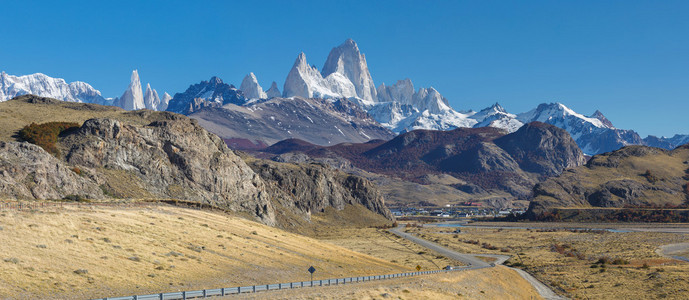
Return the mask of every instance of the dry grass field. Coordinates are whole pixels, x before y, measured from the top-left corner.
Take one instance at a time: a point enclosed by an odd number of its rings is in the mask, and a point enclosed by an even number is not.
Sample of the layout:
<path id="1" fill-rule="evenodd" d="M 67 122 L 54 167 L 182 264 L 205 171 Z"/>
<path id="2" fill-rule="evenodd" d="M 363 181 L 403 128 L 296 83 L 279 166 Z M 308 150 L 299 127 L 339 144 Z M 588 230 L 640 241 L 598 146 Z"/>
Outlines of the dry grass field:
<path id="1" fill-rule="evenodd" d="M 285 290 L 268 293 L 246 294 L 236 297 L 227 297 L 227 299 L 358 299 L 366 300 L 379 299 L 408 299 L 412 300 L 423 299 L 433 300 L 448 299 L 542 299 L 528 283 L 515 272 L 505 267 L 500 266 L 495 268 L 484 269 L 467 272 L 455 272 L 444 274 L 436 274 L 411 278 L 405 278 L 329 287 L 308 288 L 296 290 Z"/>
<path id="2" fill-rule="evenodd" d="M 462 228 L 462 233 L 456 234 L 449 233 L 455 228 L 427 226 L 421 229 L 413 228 L 407 229 L 425 238 L 459 251 L 474 253 L 508 254 L 514 256 L 507 262 L 527 271 L 543 282 L 548 284 L 561 295 L 575 299 L 653 299 L 657 298 L 678 299 L 689 299 L 689 264 L 660 256 L 656 252 L 657 248 L 662 245 L 686 242 L 689 235 L 674 233 L 644 232 L 625 232 L 621 233 L 604 231 L 586 232 L 574 232 L 562 229 L 554 231 L 547 229 L 505 229 L 483 228 Z M 493 251 L 486 248 L 497 248 Z M 600 263 L 601 259 L 607 263 Z"/>
<path id="3" fill-rule="evenodd" d="M 153 206 L 149 208 L 117 208 L 69 207 L 29 212 L 4 210 L 0 214 L 0 298 L 45 298 L 47 292 L 50 298 L 86 298 L 233 286 L 309 279 L 306 269 L 311 265 L 317 267 L 314 279 L 392 273 L 412 270 L 403 266 L 317 240 L 225 214 L 164 206 Z"/>
<path id="4" fill-rule="evenodd" d="M 411 268 L 415 268 L 418 264 L 424 270 L 437 270 L 449 265 L 458 266 L 463 264 L 454 260 L 448 259 L 416 244 L 400 238 L 384 230 L 372 228 L 331 227 L 316 233 L 315 238 L 350 250 L 369 255 Z"/>

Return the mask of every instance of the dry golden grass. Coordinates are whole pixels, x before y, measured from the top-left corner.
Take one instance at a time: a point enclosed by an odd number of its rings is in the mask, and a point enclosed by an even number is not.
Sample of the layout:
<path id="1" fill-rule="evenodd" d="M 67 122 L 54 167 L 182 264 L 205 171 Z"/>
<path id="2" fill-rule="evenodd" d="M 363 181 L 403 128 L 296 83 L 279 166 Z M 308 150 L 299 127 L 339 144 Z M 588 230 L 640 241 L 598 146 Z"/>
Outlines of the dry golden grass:
<path id="1" fill-rule="evenodd" d="M 211 212 L 163 206 L 156 206 L 143 209 L 76 207 L 29 212 L 0 211 L 0 298 L 42 298 L 47 296 L 55 298 L 85 298 L 173 291 L 305 280 L 309 278 L 306 270 L 311 264 L 317 268 L 315 279 L 393 273 L 411 270 L 400 265 L 306 237 L 294 234 L 236 217 Z"/>
<path id="2" fill-rule="evenodd" d="M 531 287 L 530 284 L 521 277 L 514 271 L 504 267 L 497 267 L 466 272 L 455 272 L 396 279 L 327 287 L 306 288 L 302 289 L 277 291 L 268 293 L 246 294 L 236 297 L 226 297 L 230 299 L 362 299 L 427 299 L 431 300 L 442 299 L 542 299 Z"/>
<path id="3" fill-rule="evenodd" d="M 162 113 L 157 112 L 143 111 L 128 112 L 117 107 L 57 101 L 56 103 L 27 103 L 28 96 L 23 96 L 15 99 L 0 103 L 0 141 L 8 141 L 15 140 L 14 136 L 21 128 L 33 122 L 37 123 L 54 122 L 75 122 L 81 124 L 88 119 L 97 118 L 111 118 L 127 122 L 131 124 L 146 125 Z"/>
<path id="4" fill-rule="evenodd" d="M 422 229 L 409 229 L 430 240 L 436 240 L 441 244 L 461 252 L 478 253 L 507 254 L 514 256 L 507 263 L 524 263 L 524 269 L 543 282 L 552 286 L 556 292 L 574 299 L 647 299 L 658 298 L 685 299 L 689 298 L 689 264 L 659 256 L 655 251 L 661 245 L 686 242 L 688 234 L 648 232 L 614 233 L 610 232 L 596 233 L 576 233 L 568 231 L 540 232 L 536 230 L 516 229 L 462 228 L 462 233 L 456 235 L 447 233 L 454 229 L 428 226 Z M 570 257 L 550 250 L 554 243 L 565 247 L 569 251 L 574 250 L 582 254 L 582 258 Z M 609 263 L 604 267 L 594 263 L 601 257 L 626 260 L 630 264 L 614 265 Z M 509 249 L 508 254 L 498 250 L 488 250 L 480 246 L 484 242 L 502 249 Z M 479 245 L 465 243 L 465 240 L 480 240 Z"/>
<path id="5" fill-rule="evenodd" d="M 463 263 L 443 257 L 425 248 L 401 238 L 382 229 L 368 228 L 334 227 L 328 227 L 324 230 L 318 231 L 314 237 L 322 241 L 334 244 L 350 250 L 369 255 L 399 264 L 409 268 L 414 268 L 418 265 L 424 270 L 437 270 L 449 265 L 458 266 L 463 264 Z"/>

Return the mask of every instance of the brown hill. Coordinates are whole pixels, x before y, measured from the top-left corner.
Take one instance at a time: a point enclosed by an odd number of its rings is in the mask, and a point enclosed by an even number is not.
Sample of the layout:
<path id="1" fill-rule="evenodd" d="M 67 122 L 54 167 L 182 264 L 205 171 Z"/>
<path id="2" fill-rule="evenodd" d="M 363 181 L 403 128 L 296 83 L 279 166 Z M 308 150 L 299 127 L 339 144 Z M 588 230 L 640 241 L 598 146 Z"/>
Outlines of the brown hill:
<path id="1" fill-rule="evenodd" d="M 639 208 L 644 209 L 686 207 L 689 202 L 689 144 L 670 151 L 646 146 L 629 146 L 613 152 L 596 155 L 584 166 L 569 170 L 561 175 L 542 182 L 534 187 L 534 198 L 529 209 L 529 215 L 535 217 L 561 209 L 624 208 Z"/>
<path id="2" fill-rule="evenodd" d="M 280 155 L 278 159 L 285 160 L 294 159 L 303 161 L 308 157 L 341 167 L 350 163 L 353 167 L 370 172 L 386 175 L 423 184 L 423 178 L 429 174 L 447 174 L 461 181 L 454 186 L 464 192 L 482 194 L 490 190 L 500 193 L 508 192 L 514 197 L 523 199 L 529 196 L 532 187 L 542 177 L 557 174 L 567 168 L 583 164 L 585 160 L 582 153 L 568 134 L 563 130 L 548 124 L 534 122 L 511 134 L 495 128 L 460 128 L 449 131 L 417 130 L 402 134 L 387 142 L 375 141 L 363 144 L 341 144 L 329 147 L 314 147 L 287 141 L 271 146 L 267 150 Z M 285 155 L 290 151 L 301 155 Z"/>

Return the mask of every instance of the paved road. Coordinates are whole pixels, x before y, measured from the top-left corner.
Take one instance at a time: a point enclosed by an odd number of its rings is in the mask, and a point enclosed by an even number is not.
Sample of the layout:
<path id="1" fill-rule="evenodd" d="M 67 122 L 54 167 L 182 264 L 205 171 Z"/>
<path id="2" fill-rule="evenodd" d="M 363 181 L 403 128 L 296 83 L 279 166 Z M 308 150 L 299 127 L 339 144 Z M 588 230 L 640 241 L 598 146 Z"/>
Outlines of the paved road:
<path id="1" fill-rule="evenodd" d="M 467 264 L 467 269 L 477 269 L 489 267 L 492 267 L 492 265 L 476 257 L 477 255 L 461 253 L 451 250 L 437 244 L 415 236 L 402 231 L 404 227 L 401 225 L 396 228 L 390 229 L 391 232 L 403 238 L 413 242 L 438 253 L 444 256 Z M 547 286 L 542 283 L 528 273 L 522 270 L 514 268 L 509 268 L 516 271 L 521 276 L 530 283 L 543 298 L 549 300 L 553 300 L 566 299 L 558 295 Z M 511 257 L 506 255 L 480 254 L 477 256 L 489 257 L 493 257 L 497 259 L 494 264 L 501 264 Z"/>

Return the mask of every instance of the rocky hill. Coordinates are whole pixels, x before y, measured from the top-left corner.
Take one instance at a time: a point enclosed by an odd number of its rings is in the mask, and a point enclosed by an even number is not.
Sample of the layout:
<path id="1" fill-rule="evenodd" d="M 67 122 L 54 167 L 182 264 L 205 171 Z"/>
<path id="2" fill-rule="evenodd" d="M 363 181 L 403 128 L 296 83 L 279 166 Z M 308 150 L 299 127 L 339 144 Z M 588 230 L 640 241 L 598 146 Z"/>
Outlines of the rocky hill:
<path id="1" fill-rule="evenodd" d="M 289 218 L 278 220 L 276 212 L 309 222 L 311 211 L 320 211 L 327 207 L 342 209 L 348 204 L 360 204 L 388 219 L 391 215 L 384 206 L 383 200 L 371 184 L 364 179 L 327 170 L 320 166 L 300 166 L 272 163 L 270 171 L 255 172 L 218 137 L 202 128 L 197 121 L 174 113 L 145 111 L 129 112 L 119 109 L 107 110 L 109 117 L 89 119 L 77 128 L 60 132 L 56 142 L 60 154 L 53 156 L 37 145 L 7 139 L 0 144 L 0 198 L 19 199 L 86 199 L 107 201 L 114 199 L 176 199 L 200 203 L 247 214 L 266 224 L 282 226 L 289 222 Z M 85 116 L 92 108 L 98 116 L 98 105 L 73 104 L 66 108 L 63 102 L 30 96 L 25 97 L 0 104 L 0 111 L 6 105 L 27 110 L 53 105 L 52 109 L 53 117 L 71 115 L 76 108 Z M 289 194 L 275 188 L 273 183 L 278 174 L 288 174 L 299 194 Z M 321 203 L 311 199 L 307 195 L 318 196 Z M 278 181 L 280 187 L 287 189 L 283 181 Z M 302 171 L 296 173 L 290 172 L 296 168 Z"/>
<path id="2" fill-rule="evenodd" d="M 683 207 L 689 204 L 689 145 L 685 145 L 670 151 L 646 146 L 629 146 L 616 151 L 595 156 L 584 166 L 569 170 L 558 176 L 534 186 L 534 198 L 529 209 L 530 216 L 539 216 L 559 208 L 580 209 L 603 208 L 660 208 Z"/>
<path id="3" fill-rule="evenodd" d="M 455 179 L 451 185 L 456 189 L 465 193 L 473 194 L 480 198 L 489 198 L 490 194 L 504 196 L 506 191 L 511 199 L 525 199 L 529 197 L 532 186 L 544 177 L 559 173 L 568 168 L 579 166 L 585 162 L 583 154 L 572 139 L 565 131 L 554 126 L 538 122 L 534 122 L 526 125 L 516 132 L 509 134 L 500 129 L 488 127 L 482 128 L 460 128 L 449 131 L 417 130 L 402 134 L 389 141 L 373 141 L 361 144 L 350 143 L 327 147 L 321 147 L 294 140 L 283 141 L 266 149 L 278 155 L 273 159 L 284 161 L 306 161 L 313 159 L 344 169 L 357 168 L 369 172 L 382 174 L 419 184 L 427 183 L 428 174 L 445 174 Z"/>
<path id="4" fill-rule="evenodd" d="M 290 207 L 309 215 L 313 212 L 323 212 L 328 206 L 340 210 L 344 209 L 346 205 L 360 204 L 374 212 L 392 220 L 392 214 L 384 205 L 383 197 L 373 183 L 359 176 L 351 175 L 322 164 L 315 164 L 301 163 L 297 164 L 281 163 L 268 160 L 260 160 L 248 159 L 247 163 L 267 184 L 267 188 L 283 207 Z"/>

